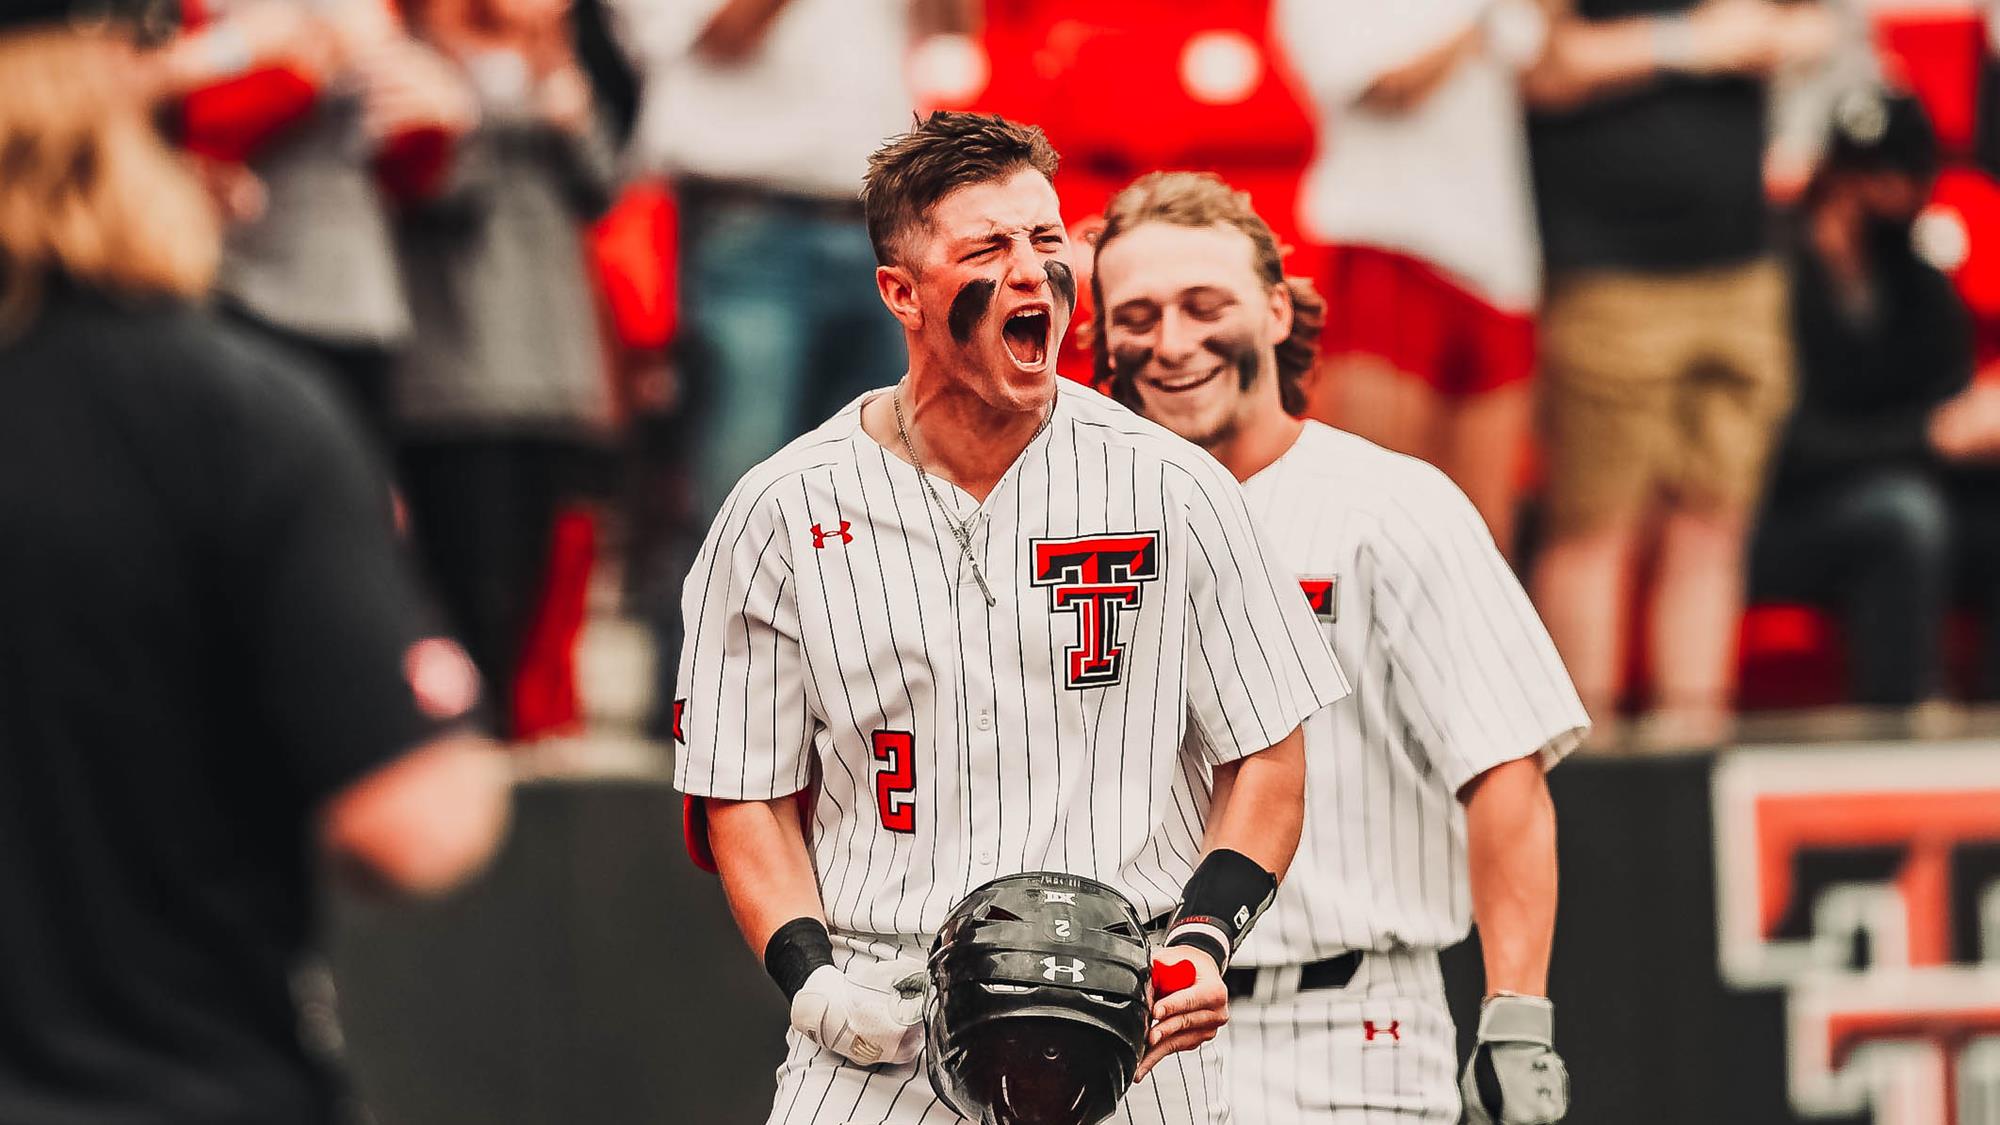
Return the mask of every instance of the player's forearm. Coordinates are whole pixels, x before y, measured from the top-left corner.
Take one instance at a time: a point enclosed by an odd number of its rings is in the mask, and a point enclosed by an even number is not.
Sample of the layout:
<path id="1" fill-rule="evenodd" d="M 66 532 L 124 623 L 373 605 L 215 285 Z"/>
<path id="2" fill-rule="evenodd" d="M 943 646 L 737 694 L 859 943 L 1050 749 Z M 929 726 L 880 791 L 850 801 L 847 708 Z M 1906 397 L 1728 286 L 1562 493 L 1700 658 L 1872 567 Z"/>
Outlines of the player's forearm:
<path id="1" fill-rule="evenodd" d="M 740 60 L 752 52 L 762 42 L 772 23 L 790 0 L 725 0 L 701 31 L 694 44 L 695 52 L 715 61 L 727 62 Z"/>
<path id="2" fill-rule="evenodd" d="M 1229 849 L 1247 856 L 1281 880 L 1296 853 L 1303 824 L 1306 773 L 1303 728 L 1298 728 L 1271 748 L 1216 768 L 1210 814 L 1204 842 L 1205 851 Z"/>
<path id="3" fill-rule="evenodd" d="M 762 957 L 774 933 L 786 923 L 804 916 L 824 921 L 823 907 L 794 797 L 786 796 L 767 801 L 706 801 L 709 839 L 728 902 L 742 934 L 751 949 Z"/>
<path id="4" fill-rule="evenodd" d="M 1465 797 L 1472 906 L 1481 937 L 1488 996 L 1501 991 L 1544 996 L 1558 898 L 1555 814 L 1538 758 L 1533 755 L 1493 768 L 1472 783 Z"/>
<path id="5" fill-rule="evenodd" d="M 1456 30 L 1449 38 L 1428 47 L 1415 56 L 1377 74 L 1358 99 L 1363 106 L 1388 112 L 1399 112 L 1411 109 L 1424 101 L 1456 71 L 1460 64 L 1477 53 L 1481 42 L 1481 27 L 1475 22 Z"/>

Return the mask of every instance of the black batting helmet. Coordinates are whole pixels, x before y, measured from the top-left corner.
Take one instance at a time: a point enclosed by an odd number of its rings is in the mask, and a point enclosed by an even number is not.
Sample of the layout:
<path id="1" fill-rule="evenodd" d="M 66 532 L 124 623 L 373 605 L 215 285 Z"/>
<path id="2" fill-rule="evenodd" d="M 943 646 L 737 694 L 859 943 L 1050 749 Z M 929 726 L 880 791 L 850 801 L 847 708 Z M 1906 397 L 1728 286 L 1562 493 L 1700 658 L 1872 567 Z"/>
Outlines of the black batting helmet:
<path id="1" fill-rule="evenodd" d="M 927 1022 L 927 1071 L 937 1095 L 957 1113 L 982 1125 L 1093 1125 L 1111 1115 L 1128 1087 L 1145 1046 L 1150 953 L 1142 923 L 1134 906 L 1112 887 L 1068 873 L 1034 872 L 1003 877 L 977 888 L 955 907 L 938 933 L 929 957 L 931 996 Z"/>

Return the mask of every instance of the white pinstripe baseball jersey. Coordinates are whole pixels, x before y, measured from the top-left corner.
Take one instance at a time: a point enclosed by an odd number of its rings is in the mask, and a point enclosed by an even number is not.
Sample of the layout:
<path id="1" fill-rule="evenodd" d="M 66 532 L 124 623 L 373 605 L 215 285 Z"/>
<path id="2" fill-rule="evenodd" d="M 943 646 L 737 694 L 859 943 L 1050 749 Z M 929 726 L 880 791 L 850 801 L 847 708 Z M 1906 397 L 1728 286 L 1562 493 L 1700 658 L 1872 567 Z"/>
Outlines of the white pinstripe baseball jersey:
<path id="1" fill-rule="evenodd" d="M 1239 965 L 1278 965 L 1315 961 L 1349 949 L 1444 948 L 1464 938 L 1470 924 L 1464 816 L 1455 793 L 1485 769 L 1539 751 L 1551 767 L 1580 741 L 1589 721 L 1543 625 L 1468 499 L 1435 467 L 1310 421 L 1292 449 L 1244 484 L 1253 514 L 1270 534 L 1279 559 L 1297 574 L 1343 667 L 1354 677 L 1355 693 L 1307 722 L 1307 813 L 1300 848 L 1274 903 L 1233 959 Z"/>
<path id="2" fill-rule="evenodd" d="M 1290 572 L 1269 557 L 1235 480 L 1207 454 L 1096 393 L 1061 380 L 1053 418 L 982 503 L 934 477 L 937 494 L 971 524 L 972 548 L 998 602 L 991 608 L 917 471 L 863 432 L 858 401 L 745 476 L 712 528 L 685 587 L 677 788 L 694 796 L 766 800 L 817 784 L 808 835 L 828 921 L 837 932 L 929 935 L 964 893 L 997 875 L 1048 868 L 1096 878 L 1126 893 L 1149 919 L 1173 908 L 1198 856 L 1209 796 L 1207 763 L 1228 761 L 1270 746 L 1348 689 Z"/>

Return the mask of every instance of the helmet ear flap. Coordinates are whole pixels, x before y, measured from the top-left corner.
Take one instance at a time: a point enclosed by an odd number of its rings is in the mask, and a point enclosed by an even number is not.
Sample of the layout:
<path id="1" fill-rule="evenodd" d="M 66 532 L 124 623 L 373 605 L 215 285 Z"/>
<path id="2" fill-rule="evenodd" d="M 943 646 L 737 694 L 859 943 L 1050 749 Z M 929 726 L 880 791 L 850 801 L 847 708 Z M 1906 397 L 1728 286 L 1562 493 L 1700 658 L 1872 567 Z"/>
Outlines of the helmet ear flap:
<path id="1" fill-rule="evenodd" d="M 1070 874 L 1040 872 L 1004 877 L 977 888 L 952 910 L 932 947 L 929 962 L 932 988 L 926 1014 L 927 1074 L 937 1096 L 962 1117 L 994 1125 L 1093 1125 L 1114 1113 L 1144 1052 L 1148 1017 L 1146 994 L 1151 955 L 1136 908 L 1113 888 Z"/>

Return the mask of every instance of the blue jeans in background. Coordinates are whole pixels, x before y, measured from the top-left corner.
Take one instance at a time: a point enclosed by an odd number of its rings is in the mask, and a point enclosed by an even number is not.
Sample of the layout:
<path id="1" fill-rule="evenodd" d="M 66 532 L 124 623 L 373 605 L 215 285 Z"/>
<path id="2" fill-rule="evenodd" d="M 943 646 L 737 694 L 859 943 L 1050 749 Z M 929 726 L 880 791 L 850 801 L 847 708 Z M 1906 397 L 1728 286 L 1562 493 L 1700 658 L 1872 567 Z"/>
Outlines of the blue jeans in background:
<path id="1" fill-rule="evenodd" d="M 713 517 L 736 480 L 791 439 L 813 427 L 865 390 L 894 384 L 905 371 L 907 360 L 901 327 L 882 304 L 874 279 L 876 264 L 858 209 L 847 219 L 830 203 L 823 212 L 755 195 L 733 196 L 706 189 L 682 192 L 682 363 L 695 386 L 703 424 L 696 460 L 697 505 L 704 521 Z"/>
<path id="2" fill-rule="evenodd" d="M 1909 706 L 1930 698 L 1942 690 L 1944 618 L 1950 602 L 1955 549 L 1953 513 L 1941 481 L 1916 469 L 1886 469 L 1819 486 L 1769 506 L 1756 532 L 1750 570 L 1752 600 L 1793 600 L 1826 606 L 1838 616 L 1846 641 L 1850 697 L 1860 704 Z"/>
<path id="3" fill-rule="evenodd" d="M 685 549 L 670 551 L 664 573 L 648 586 L 658 659 L 653 736 L 666 736 L 682 635 L 679 600 L 691 556 L 734 485 L 751 468 L 867 390 L 898 382 L 908 366 L 902 328 L 882 304 L 874 279 L 876 263 L 857 203 L 799 198 L 760 190 L 702 183 L 679 184 L 681 321 L 678 359 L 698 420 L 691 466 L 694 520 Z"/>

